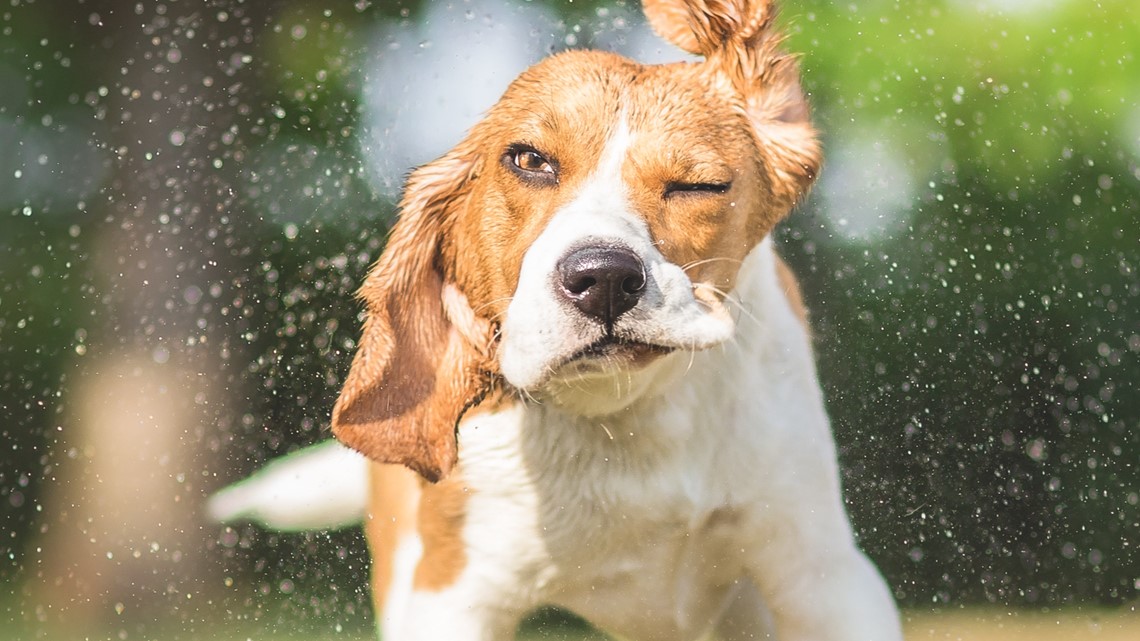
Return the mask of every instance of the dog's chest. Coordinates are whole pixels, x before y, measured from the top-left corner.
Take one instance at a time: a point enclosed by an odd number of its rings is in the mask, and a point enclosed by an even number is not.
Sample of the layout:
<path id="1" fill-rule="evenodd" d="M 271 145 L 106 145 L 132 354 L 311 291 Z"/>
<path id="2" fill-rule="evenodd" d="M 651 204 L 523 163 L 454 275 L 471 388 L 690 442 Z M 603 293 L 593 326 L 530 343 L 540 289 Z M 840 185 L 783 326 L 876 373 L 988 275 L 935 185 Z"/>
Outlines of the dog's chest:
<path id="1" fill-rule="evenodd" d="M 510 471 L 508 476 L 476 473 L 481 478 L 479 515 L 470 514 L 469 528 L 485 517 L 497 521 L 494 537 L 513 536 L 518 540 L 501 548 L 512 556 L 508 563 L 526 563 L 542 599 L 571 609 L 613 633 L 657 631 L 647 638 L 695 638 L 705 630 L 743 570 L 741 555 L 755 535 L 755 497 L 742 496 L 737 487 L 750 457 L 741 448 L 725 453 L 707 430 L 697 438 L 685 438 L 686 426 L 659 420 L 624 423 L 605 421 L 595 424 L 518 410 L 480 421 L 480 438 L 465 439 L 465 464 Z M 514 465 L 495 464 L 505 456 L 519 457 Z"/>
<path id="2" fill-rule="evenodd" d="M 599 626 L 620 634 L 656 632 L 645 638 L 695 638 L 704 632 L 742 572 L 741 552 L 748 547 L 750 514 L 741 506 L 715 500 L 710 496 L 698 497 L 670 491 L 679 488 L 663 486 L 651 494 L 611 495 L 603 506 L 589 499 L 579 502 L 574 509 L 580 510 L 579 532 L 557 539 L 550 557 L 559 570 L 551 586 L 556 602 L 580 613 Z"/>

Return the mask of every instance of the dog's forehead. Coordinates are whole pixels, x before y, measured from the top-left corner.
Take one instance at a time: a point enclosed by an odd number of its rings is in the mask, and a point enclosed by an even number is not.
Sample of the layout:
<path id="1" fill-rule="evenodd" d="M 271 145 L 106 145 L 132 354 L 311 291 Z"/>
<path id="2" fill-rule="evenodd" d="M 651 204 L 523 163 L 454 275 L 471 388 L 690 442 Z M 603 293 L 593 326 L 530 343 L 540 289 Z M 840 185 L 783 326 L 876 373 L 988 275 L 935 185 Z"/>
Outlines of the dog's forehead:
<path id="1" fill-rule="evenodd" d="M 612 53 L 592 51 L 571 51 L 547 58 L 522 74 L 511 86 L 489 115 L 491 120 L 508 129 L 513 137 L 537 143 L 553 133 L 579 149 L 592 149 L 598 152 L 618 127 L 625 127 L 639 141 L 670 148 L 684 158 L 715 155 L 727 145 L 747 142 L 748 128 L 737 98 L 723 78 L 700 63 L 675 63 L 663 65 L 643 65 Z"/>

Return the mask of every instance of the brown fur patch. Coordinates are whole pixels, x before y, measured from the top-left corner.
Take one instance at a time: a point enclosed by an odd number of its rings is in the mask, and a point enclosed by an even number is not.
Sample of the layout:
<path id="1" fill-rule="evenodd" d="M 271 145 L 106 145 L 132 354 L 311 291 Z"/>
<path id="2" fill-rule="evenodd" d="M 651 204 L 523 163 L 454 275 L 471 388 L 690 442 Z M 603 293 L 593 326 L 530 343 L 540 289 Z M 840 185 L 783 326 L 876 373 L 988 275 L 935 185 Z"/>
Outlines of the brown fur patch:
<path id="1" fill-rule="evenodd" d="M 463 411 L 486 392 L 494 366 L 490 354 L 492 326 L 469 309 L 462 293 L 447 294 L 454 268 L 440 251 L 445 239 L 451 236 L 455 218 L 466 206 L 468 180 L 477 172 L 478 159 L 462 148 L 414 172 L 402 202 L 402 212 L 385 249 L 359 292 L 368 312 L 360 344 L 332 416 L 332 430 L 339 440 L 375 461 L 407 465 L 432 482 L 446 476 L 458 458 L 454 430 Z"/>
<path id="2" fill-rule="evenodd" d="M 629 187 L 634 209 L 645 218 L 662 254 L 671 262 L 684 267 L 691 282 L 713 286 L 721 293 L 732 290 L 742 260 L 751 248 L 766 235 L 786 212 L 771 196 L 770 177 L 756 160 L 758 152 L 748 119 L 734 107 L 731 89 L 718 83 L 718 77 L 699 65 L 673 65 L 647 68 L 632 89 L 627 116 L 633 140 L 622 178 Z M 667 193 L 670 186 L 680 183 L 732 184 L 725 193 Z"/>
<path id="3" fill-rule="evenodd" d="M 466 508 L 470 489 L 455 475 L 435 484 L 424 484 L 421 490 L 418 519 L 419 532 L 423 545 L 423 555 L 416 569 L 414 580 L 415 589 L 437 591 L 448 587 L 459 577 L 467 562 L 467 556 L 462 534 L 466 519 Z"/>
<path id="4" fill-rule="evenodd" d="M 411 470 L 400 465 L 372 464 L 370 474 L 370 509 L 364 526 L 372 559 L 371 580 L 375 610 L 378 616 L 383 610 L 393 576 L 396 550 L 401 540 L 408 536 L 419 533 L 424 551 L 414 576 L 414 587 L 430 590 L 443 589 L 455 581 L 466 565 L 467 559 L 462 537 L 466 516 L 466 504 L 470 490 L 464 485 L 459 475 L 437 484 L 426 483 Z M 499 411 L 512 402 L 511 398 L 496 386 L 483 401 L 465 414 L 466 418 Z"/>
<path id="5" fill-rule="evenodd" d="M 398 465 L 372 464 L 370 474 L 370 509 L 365 522 L 365 529 L 372 561 L 371 576 L 374 603 L 377 618 L 383 610 L 388 590 L 392 583 L 395 553 L 400 540 L 410 534 L 416 526 L 416 509 L 419 493 L 419 480 L 410 469 Z"/>
<path id="6" fill-rule="evenodd" d="M 808 312 L 802 298 L 802 293 L 795 275 L 787 264 L 780 256 L 776 255 L 777 272 L 780 284 L 793 310 L 806 330 L 811 331 L 808 319 Z"/>

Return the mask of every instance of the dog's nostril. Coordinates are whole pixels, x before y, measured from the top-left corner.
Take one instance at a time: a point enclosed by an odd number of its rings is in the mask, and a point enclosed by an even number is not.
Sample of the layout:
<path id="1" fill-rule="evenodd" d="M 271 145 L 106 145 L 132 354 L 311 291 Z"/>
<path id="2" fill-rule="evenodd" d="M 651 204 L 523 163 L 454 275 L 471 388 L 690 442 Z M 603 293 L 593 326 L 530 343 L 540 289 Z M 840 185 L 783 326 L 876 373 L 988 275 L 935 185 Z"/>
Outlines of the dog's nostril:
<path id="1" fill-rule="evenodd" d="M 589 276 L 585 276 L 580 278 L 564 280 L 564 288 L 572 294 L 579 295 L 585 292 L 589 289 L 597 284 L 597 279 Z"/>
<path id="2" fill-rule="evenodd" d="M 643 272 L 638 274 L 638 275 L 629 277 L 622 281 L 622 290 L 628 294 L 638 294 L 645 288 L 646 282 Z"/>
<path id="3" fill-rule="evenodd" d="M 608 325 L 612 324 L 618 317 L 635 306 L 646 286 L 646 276 L 644 266 L 636 254 L 624 247 L 591 246 L 575 250 L 561 260 L 557 267 L 559 273 L 561 294 L 572 304 L 584 314 Z"/>

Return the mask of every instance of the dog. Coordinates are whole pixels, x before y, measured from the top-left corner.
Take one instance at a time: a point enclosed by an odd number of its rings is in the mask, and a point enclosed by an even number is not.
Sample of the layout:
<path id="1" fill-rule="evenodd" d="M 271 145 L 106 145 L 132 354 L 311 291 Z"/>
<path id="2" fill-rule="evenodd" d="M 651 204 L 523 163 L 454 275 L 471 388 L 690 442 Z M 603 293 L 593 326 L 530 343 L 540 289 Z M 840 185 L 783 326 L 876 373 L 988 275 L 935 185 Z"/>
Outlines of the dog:
<path id="1" fill-rule="evenodd" d="M 657 33 L 703 61 L 645 66 L 611 53 L 577 50 L 552 55 L 524 72 L 454 150 L 411 173 L 388 244 L 359 291 L 367 314 L 361 340 L 331 419 L 335 437 L 370 460 L 365 526 L 372 559 L 372 586 L 381 635 L 387 641 L 437 640 L 478 641 L 512 638 L 522 617 L 542 604 L 567 608 L 620 639 L 665 640 L 776 638 L 785 641 L 891 641 L 901 639 L 898 612 L 883 578 L 857 547 L 844 509 L 834 445 L 813 360 L 807 317 L 795 279 L 773 248 L 771 231 L 806 193 L 818 172 L 822 155 L 793 57 L 783 52 L 771 0 L 643 0 L 643 10 Z"/>

